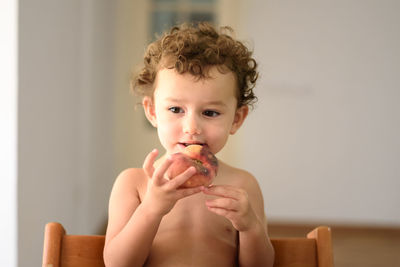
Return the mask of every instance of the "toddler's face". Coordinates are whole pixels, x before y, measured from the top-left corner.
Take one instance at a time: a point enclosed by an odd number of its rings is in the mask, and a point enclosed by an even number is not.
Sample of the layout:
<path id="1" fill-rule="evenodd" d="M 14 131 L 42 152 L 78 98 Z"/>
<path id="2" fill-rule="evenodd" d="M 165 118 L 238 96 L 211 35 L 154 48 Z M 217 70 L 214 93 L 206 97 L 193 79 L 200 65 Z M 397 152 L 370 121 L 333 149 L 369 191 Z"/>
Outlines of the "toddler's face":
<path id="1" fill-rule="evenodd" d="M 161 69 L 157 74 L 153 99 L 147 97 L 143 101 L 146 114 L 151 123 L 157 127 L 159 139 L 168 154 L 179 152 L 185 146 L 189 144 L 200 144 L 208 146 L 214 154 L 220 151 L 225 145 L 230 134 L 234 134 L 241 125 L 248 113 L 248 106 L 237 108 L 236 89 L 236 81 L 233 73 L 229 72 L 225 74 L 220 73 L 215 66 L 210 71 L 211 78 L 197 80 L 190 73 L 179 74 L 173 69 Z"/>

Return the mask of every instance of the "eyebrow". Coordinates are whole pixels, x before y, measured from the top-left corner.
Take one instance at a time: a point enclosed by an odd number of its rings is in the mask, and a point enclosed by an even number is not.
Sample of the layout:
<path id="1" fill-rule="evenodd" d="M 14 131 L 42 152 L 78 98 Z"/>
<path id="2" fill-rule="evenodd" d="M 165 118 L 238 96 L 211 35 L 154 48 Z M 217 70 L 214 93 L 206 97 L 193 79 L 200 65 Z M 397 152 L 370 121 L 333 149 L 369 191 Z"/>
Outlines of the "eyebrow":
<path id="1" fill-rule="evenodd" d="M 214 101 L 206 102 L 205 104 L 209 105 L 224 106 L 228 106 L 224 102 L 220 100 L 218 100 Z M 166 101 L 175 102 L 181 102 L 181 100 L 179 99 L 174 98 L 170 97 L 169 97 L 165 99 Z"/>
<path id="2" fill-rule="evenodd" d="M 222 101 L 213 101 L 206 103 L 210 105 L 223 106 L 227 106 L 226 103 L 225 103 Z"/>

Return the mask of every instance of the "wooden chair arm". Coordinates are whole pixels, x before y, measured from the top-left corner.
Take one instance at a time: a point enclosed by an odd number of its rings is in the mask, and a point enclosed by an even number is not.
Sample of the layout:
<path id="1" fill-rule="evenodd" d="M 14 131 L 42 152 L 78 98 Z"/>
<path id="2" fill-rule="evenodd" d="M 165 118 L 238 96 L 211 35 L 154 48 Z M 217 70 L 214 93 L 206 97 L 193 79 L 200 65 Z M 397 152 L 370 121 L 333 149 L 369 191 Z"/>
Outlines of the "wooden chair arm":
<path id="1" fill-rule="evenodd" d="M 64 236 L 66 232 L 62 225 L 58 223 L 53 222 L 46 224 L 45 233 L 43 255 L 42 267 L 60 267 L 60 254 L 63 236 Z"/>
<path id="2" fill-rule="evenodd" d="M 333 253 L 331 235 L 331 229 L 328 227 L 324 226 L 320 226 L 315 229 L 309 233 L 307 234 L 307 238 L 316 240 L 317 250 L 317 255 L 319 255 L 318 259 L 318 266 L 321 267 L 332 267 L 334 266 L 333 257 Z"/>

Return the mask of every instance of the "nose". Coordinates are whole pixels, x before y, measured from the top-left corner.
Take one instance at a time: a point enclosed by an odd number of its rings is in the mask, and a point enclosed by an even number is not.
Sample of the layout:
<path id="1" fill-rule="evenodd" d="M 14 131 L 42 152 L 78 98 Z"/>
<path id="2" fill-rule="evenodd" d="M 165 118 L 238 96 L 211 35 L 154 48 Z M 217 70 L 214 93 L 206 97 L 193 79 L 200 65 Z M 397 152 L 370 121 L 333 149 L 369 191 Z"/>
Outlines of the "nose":
<path id="1" fill-rule="evenodd" d="M 201 127 L 199 118 L 197 118 L 195 114 L 187 114 L 185 117 L 183 124 L 183 132 L 187 134 L 193 135 L 197 135 L 201 133 Z"/>

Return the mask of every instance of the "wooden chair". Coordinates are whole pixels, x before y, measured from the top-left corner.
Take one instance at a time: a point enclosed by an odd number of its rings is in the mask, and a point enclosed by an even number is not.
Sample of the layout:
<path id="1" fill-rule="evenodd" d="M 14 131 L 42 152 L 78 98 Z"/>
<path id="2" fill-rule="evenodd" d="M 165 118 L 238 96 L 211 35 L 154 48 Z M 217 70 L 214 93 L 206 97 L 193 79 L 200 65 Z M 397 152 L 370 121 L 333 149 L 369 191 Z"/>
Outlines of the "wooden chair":
<path id="1" fill-rule="evenodd" d="M 272 238 L 271 241 L 275 251 L 275 258 L 274 267 L 333 267 L 333 253 L 330 228 L 325 226 L 321 226 L 316 228 L 307 234 L 307 238 Z"/>
<path id="2" fill-rule="evenodd" d="M 91 267 L 97 267 L 104 266 L 103 257 L 103 251 L 105 239 L 104 236 L 98 235 L 68 235 L 61 224 L 55 222 L 46 224 L 44 239 L 43 260 L 42 267 L 76 267 L 80 266 Z M 318 227 L 309 233 L 306 238 L 276 238 L 271 240 L 275 250 L 275 267 L 333 267 L 333 255 L 331 241 L 331 232 L 329 227 Z"/>
<path id="3" fill-rule="evenodd" d="M 105 242 L 105 237 L 101 235 L 71 235 L 67 234 L 63 226 L 59 223 L 52 222 L 47 224 L 45 228 L 43 256 L 42 267 L 104 267 L 103 254 L 103 250 Z"/>

